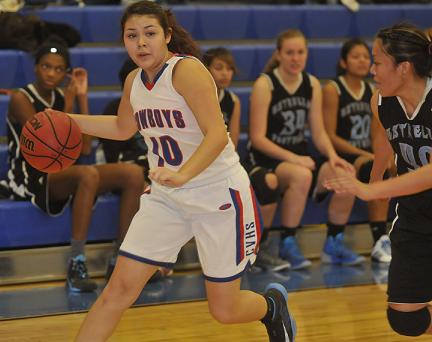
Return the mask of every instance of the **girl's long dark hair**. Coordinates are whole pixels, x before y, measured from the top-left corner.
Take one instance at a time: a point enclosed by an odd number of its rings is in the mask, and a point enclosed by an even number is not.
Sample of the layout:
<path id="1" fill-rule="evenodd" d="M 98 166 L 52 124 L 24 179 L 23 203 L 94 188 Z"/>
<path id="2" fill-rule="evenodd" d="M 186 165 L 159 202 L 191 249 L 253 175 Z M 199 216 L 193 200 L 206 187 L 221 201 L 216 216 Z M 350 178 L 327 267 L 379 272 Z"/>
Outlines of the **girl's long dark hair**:
<path id="1" fill-rule="evenodd" d="M 167 47 L 171 52 L 190 55 L 200 58 L 201 54 L 197 44 L 192 38 L 190 34 L 180 25 L 178 24 L 174 15 L 171 10 L 162 8 L 160 5 L 150 1 L 139 1 L 127 7 L 121 19 L 122 35 L 123 36 L 126 21 L 133 15 L 150 15 L 156 18 L 164 31 L 165 35 L 169 35 L 169 31 L 171 28 L 171 40 Z"/>
<path id="2" fill-rule="evenodd" d="M 210 66 L 216 57 L 217 58 L 223 61 L 232 69 L 234 73 L 237 73 L 238 71 L 237 67 L 235 63 L 234 58 L 231 52 L 227 49 L 223 47 L 217 47 L 209 49 L 205 52 L 202 58 L 202 62 L 208 69 Z"/>
<path id="3" fill-rule="evenodd" d="M 400 23 L 388 28 L 381 29 L 377 34 L 376 38 L 381 40 L 384 51 L 390 56 L 391 56 L 397 65 L 405 61 L 409 62 L 412 64 L 416 74 L 421 77 L 430 77 L 432 70 L 432 46 L 431 37 L 426 32 L 411 24 L 407 23 Z"/>

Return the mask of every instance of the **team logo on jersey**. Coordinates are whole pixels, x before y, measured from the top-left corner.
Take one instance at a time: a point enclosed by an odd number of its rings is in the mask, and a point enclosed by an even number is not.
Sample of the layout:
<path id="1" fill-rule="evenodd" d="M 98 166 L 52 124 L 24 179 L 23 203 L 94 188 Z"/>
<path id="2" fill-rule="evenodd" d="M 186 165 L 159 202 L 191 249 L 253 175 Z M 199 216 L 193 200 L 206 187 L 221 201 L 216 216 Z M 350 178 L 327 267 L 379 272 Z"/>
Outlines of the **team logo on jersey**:
<path id="1" fill-rule="evenodd" d="M 164 109 L 154 109 L 146 108 L 138 111 L 134 113 L 135 119 L 137 123 L 139 130 L 143 130 L 149 128 L 172 128 L 174 127 L 182 129 L 186 127 L 182 112 L 178 110 Z"/>
<path id="2" fill-rule="evenodd" d="M 222 205 L 219 207 L 219 210 L 226 210 L 230 208 L 232 206 L 231 203 L 226 203 Z"/>
<path id="3" fill-rule="evenodd" d="M 236 264 L 239 265 L 245 258 L 257 253 L 258 244 L 261 237 L 262 221 L 255 195 L 251 186 L 250 188 L 250 192 L 253 208 L 253 220 L 245 222 L 246 217 L 244 210 L 244 204 L 239 191 L 230 188 L 230 192 L 236 213 Z"/>

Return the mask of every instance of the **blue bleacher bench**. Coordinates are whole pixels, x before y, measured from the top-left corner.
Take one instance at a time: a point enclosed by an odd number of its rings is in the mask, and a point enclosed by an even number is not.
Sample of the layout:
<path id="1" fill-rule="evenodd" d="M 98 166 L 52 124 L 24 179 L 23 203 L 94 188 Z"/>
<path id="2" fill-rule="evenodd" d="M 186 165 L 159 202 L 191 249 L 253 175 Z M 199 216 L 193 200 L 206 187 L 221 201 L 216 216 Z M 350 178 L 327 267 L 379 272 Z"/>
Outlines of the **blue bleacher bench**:
<path id="1" fill-rule="evenodd" d="M 278 33 L 289 28 L 297 28 L 303 31 L 308 39 L 338 39 L 338 43 L 317 41 L 310 42 L 307 71 L 320 78 L 333 78 L 342 40 L 354 36 L 372 38 L 380 28 L 391 25 L 402 20 L 407 20 L 422 27 L 429 27 L 432 14 L 432 5 L 362 5 L 358 13 L 352 13 L 342 6 L 320 5 L 297 6 L 293 5 L 226 5 L 222 7 L 213 5 L 185 6 L 171 6 L 179 23 L 187 29 L 195 39 L 204 41 L 202 50 L 215 46 L 206 40 L 221 40 L 233 53 L 239 72 L 234 79 L 238 81 L 254 81 L 261 72 L 276 46 L 271 42 L 236 44 L 234 40 L 274 39 Z M 62 214 L 54 218 L 49 217 L 29 203 L 0 200 L 0 249 L 69 244 L 71 232 L 71 219 L 70 206 Z M 70 24 L 80 32 L 83 42 L 120 43 L 120 18 L 124 9 L 122 6 L 96 6 L 74 7 L 53 6 L 33 11 L 45 20 Z M 119 86 L 118 71 L 126 56 L 125 49 L 120 45 L 107 47 L 79 47 L 71 49 L 71 61 L 73 66 L 83 66 L 89 70 L 89 86 Z M 21 51 L 9 50 L 0 50 L 0 88 L 15 88 L 34 81 L 33 61 L 31 56 Z M 118 219 L 118 197 L 113 195 L 100 196 L 95 207 L 89 235 L 89 241 L 106 241 L 117 237 Z M 327 219 L 327 203 L 317 204 L 308 200 L 302 224 L 326 223 Z M 101 113 L 108 101 L 121 95 L 119 91 L 89 92 L 90 113 Z M 250 87 L 240 87 L 231 89 L 239 96 L 242 106 L 242 126 L 247 127 Z M 357 200 L 349 222 L 356 223 L 367 221 L 367 204 Z M 6 134 L 5 117 L 9 98 L 0 94 L 0 137 Z M 4 178 L 7 170 L 7 146 L 0 143 L 0 178 Z M 242 132 L 239 143 L 239 153 L 244 157 L 248 135 Z M 281 224 L 279 212 L 273 225 Z M 24 9 L 25 14 L 34 10 Z"/>
<path id="2" fill-rule="evenodd" d="M 6 175 L 9 168 L 8 159 L 8 152 L 7 145 L 5 144 L 0 144 L 0 179 L 2 179 L 6 178 Z"/>
<path id="3" fill-rule="evenodd" d="M 29 202 L 22 202 L 7 200 L 0 200 L 0 249 L 16 248 L 21 247 L 34 247 L 64 244 L 68 244 L 71 238 L 71 209 L 69 205 L 62 214 L 56 217 L 51 217 L 34 206 Z M 118 232 L 119 210 L 119 200 L 117 196 L 113 195 L 105 195 L 98 198 L 93 212 L 88 241 L 106 241 L 116 239 Z"/>
<path id="4" fill-rule="evenodd" d="M 6 136 L 6 117 L 7 109 L 9 101 L 9 96 L 4 95 L 0 95 L 0 136 Z"/>
<path id="5" fill-rule="evenodd" d="M 351 36 L 373 37 L 377 29 L 403 20 L 407 20 L 425 28 L 429 26 L 432 15 L 432 6 L 427 4 L 389 5 L 361 5 L 360 10 L 354 14 L 341 5 L 230 5 L 224 4 L 223 6 L 211 5 L 194 5 L 170 6 L 179 21 L 192 35 L 195 39 L 204 40 L 247 39 L 272 39 L 280 32 L 288 28 L 297 28 L 303 31 L 308 38 L 345 38 Z M 35 13 L 45 20 L 68 23 L 77 29 L 85 42 L 120 42 L 120 19 L 124 8 L 120 6 L 89 6 L 83 7 L 54 6 L 36 10 Z M 23 13 L 28 13 L 32 10 L 25 9 Z"/>
<path id="6" fill-rule="evenodd" d="M 90 86 L 119 86 L 119 80 L 118 73 L 127 55 L 124 47 L 81 47 L 71 49 L 71 63 L 73 67 L 85 67 L 88 71 Z M 237 81 L 254 81 L 262 71 L 274 50 L 274 44 L 235 45 L 231 44 L 223 45 L 231 50 L 239 70 L 233 79 Z M 0 88 L 15 88 L 25 85 L 34 81 L 34 64 L 32 56 L 21 51 L 11 50 L 0 50 Z M 319 78 L 323 79 L 334 77 L 341 43 L 310 43 L 309 48 L 309 58 L 306 70 Z M 201 47 L 203 51 L 216 46 L 208 44 Z"/>

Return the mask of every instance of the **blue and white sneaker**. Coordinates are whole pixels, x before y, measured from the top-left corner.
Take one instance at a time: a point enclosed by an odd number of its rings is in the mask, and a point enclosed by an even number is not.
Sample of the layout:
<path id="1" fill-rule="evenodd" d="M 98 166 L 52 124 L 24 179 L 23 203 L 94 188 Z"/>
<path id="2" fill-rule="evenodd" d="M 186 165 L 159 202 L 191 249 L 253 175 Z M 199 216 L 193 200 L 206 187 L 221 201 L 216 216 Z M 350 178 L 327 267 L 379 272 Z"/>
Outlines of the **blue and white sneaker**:
<path id="1" fill-rule="evenodd" d="M 387 264 L 391 262 L 391 243 L 389 238 L 388 235 L 383 235 L 375 244 L 372 250 L 371 257 L 373 262 L 383 263 Z"/>
<path id="2" fill-rule="evenodd" d="M 280 257 L 288 261 L 291 265 L 291 270 L 297 270 L 307 268 L 311 266 L 311 261 L 305 258 L 300 249 L 297 242 L 297 238 L 290 236 L 281 241 L 279 253 Z"/>
<path id="3" fill-rule="evenodd" d="M 272 306 L 273 317 L 261 320 L 263 324 L 265 324 L 269 338 L 269 342 L 292 342 L 295 340 L 296 330 L 296 324 L 294 318 L 289 312 L 287 303 L 288 297 L 288 293 L 283 285 L 276 283 L 271 283 L 266 287 L 264 296 L 268 304 Z"/>
<path id="4" fill-rule="evenodd" d="M 81 254 L 69 260 L 67 276 L 67 287 L 70 291 L 77 292 L 91 292 L 97 289 L 97 284 L 90 279 L 87 269 L 86 263 L 86 259 L 84 255 Z"/>
<path id="5" fill-rule="evenodd" d="M 362 263 L 366 260 L 363 256 L 359 255 L 344 245 L 344 234 L 339 232 L 335 237 L 331 236 L 327 237 L 324 246 L 321 256 L 321 261 L 324 263 L 333 264 L 337 264 L 350 266 L 357 265 Z"/>

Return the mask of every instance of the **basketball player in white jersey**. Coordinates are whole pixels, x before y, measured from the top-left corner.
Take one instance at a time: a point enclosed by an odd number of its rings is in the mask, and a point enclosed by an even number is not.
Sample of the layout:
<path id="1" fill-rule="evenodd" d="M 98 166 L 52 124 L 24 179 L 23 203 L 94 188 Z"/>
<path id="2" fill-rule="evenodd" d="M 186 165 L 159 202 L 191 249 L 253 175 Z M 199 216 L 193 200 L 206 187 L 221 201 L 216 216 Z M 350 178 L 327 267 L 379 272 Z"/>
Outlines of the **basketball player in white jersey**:
<path id="1" fill-rule="evenodd" d="M 128 75 L 119 108 L 118 116 L 88 116 L 72 115 L 84 133 L 104 138 L 125 140 L 139 130 L 149 147 L 150 177 L 153 181 L 151 192 L 142 196 L 140 210 L 135 216 L 120 250 L 117 263 L 109 282 L 85 319 L 76 339 L 78 341 L 105 341 L 112 334 L 124 311 L 134 302 L 149 279 L 159 266 L 171 266 L 175 262 L 180 248 L 194 236 L 196 242 L 204 275 L 210 313 L 218 321 L 224 323 L 239 323 L 260 320 L 266 325 L 270 341 L 294 341 L 295 324 L 288 311 L 286 290 L 279 284 L 270 284 L 264 296 L 250 291 L 240 290 L 240 276 L 255 261 L 261 230 L 259 210 L 246 173 L 240 165 L 232 143 L 229 139 L 218 102 L 215 84 L 207 69 L 195 58 L 181 56 L 173 53 L 197 53 L 196 46 L 185 31 L 176 24 L 172 14 L 151 1 L 142 1 L 133 4 L 126 9 L 121 22 L 124 42 L 129 55 L 139 67 Z"/>
<path id="2" fill-rule="evenodd" d="M 416 27 L 408 24 L 399 24 L 389 28 L 381 29 L 378 33 L 373 46 L 374 63 L 371 70 L 379 91 L 371 98 L 373 112 L 380 122 L 377 143 L 374 162 L 371 174 L 371 184 L 363 184 L 349 176 L 327 181 L 325 186 L 341 193 L 352 193 L 366 200 L 397 196 L 396 216 L 390 234 L 392 253 L 388 281 L 388 299 L 387 318 L 393 330 L 402 335 L 415 336 L 432 333 L 431 318 L 432 308 L 429 303 L 432 299 L 432 182 L 430 157 L 432 153 L 432 38 Z M 389 160 L 394 156 L 399 177 L 385 181 L 381 180 Z"/>

